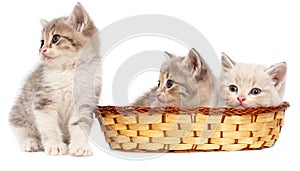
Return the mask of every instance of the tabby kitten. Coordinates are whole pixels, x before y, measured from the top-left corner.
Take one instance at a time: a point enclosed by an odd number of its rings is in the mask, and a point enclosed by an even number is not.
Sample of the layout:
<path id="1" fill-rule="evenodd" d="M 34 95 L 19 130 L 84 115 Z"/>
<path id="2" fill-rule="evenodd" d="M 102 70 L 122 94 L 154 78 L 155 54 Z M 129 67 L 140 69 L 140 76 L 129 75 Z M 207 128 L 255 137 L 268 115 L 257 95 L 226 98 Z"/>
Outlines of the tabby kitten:
<path id="1" fill-rule="evenodd" d="M 31 152 L 44 150 L 46 154 L 53 155 L 61 155 L 69 153 L 75 156 L 87 156 L 92 155 L 92 151 L 88 143 L 88 137 L 93 121 L 93 112 L 97 105 L 101 87 L 99 74 L 94 74 L 98 71 L 98 67 L 100 60 L 98 30 L 81 4 L 77 3 L 69 17 L 58 18 L 51 21 L 41 20 L 43 28 L 40 51 L 41 64 L 29 75 L 17 100 L 10 113 L 9 121 L 19 140 L 24 151 Z"/>
<path id="2" fill-rule="evenodd" d="M 279 63 L 268 67 L 256 64 L 252 64 L 238 63 L 232 60 L 226 55 L 223 52 L 222 57 L 222 62 L 223 72 L 221 78 L 222 82 L 220 96 L 218 103 L 219 106 L 232 107 L 244 108 L 249 107 L 256 107 L 263 106 L 267 107 L 272 106 L 276 106 L 281 105 L 284 93 L 287 68 L 286 62 Z"/>
<path id="3" fill-rule="evenodd" d="M 153 88 L 142 96 L 136 99 L 136 101 L 131 105 L 142 106 L 183 106 L 187 107 L 196 106 L 210 106 L 212 102 L 212 89 L 213 84 L 212 79 L 209 74 L 209 71 L 202 59 L 195 49 L 191 49 L 186 57 L 176 57 L 175 55 L 165 52 L 167 59 L 161 66 L 159 79 L 157 87 Z"/>

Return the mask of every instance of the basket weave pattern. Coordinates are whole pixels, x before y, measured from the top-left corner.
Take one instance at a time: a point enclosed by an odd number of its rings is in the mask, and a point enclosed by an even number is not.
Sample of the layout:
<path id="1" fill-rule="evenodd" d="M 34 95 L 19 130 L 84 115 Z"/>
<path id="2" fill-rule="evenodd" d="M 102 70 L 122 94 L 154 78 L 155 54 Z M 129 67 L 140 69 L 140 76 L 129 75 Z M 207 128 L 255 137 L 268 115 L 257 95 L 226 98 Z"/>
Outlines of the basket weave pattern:
<path id="1" fill-rule="evenodd" d="M 155 108 L 136 106 L 127 106 L 123 107 L 107 106 L 99 107 L 96 111 L 96 116 L 99 120 L 101 128 L 105 135 L 106 140 L 112 149 L 118 150 L 139 152 L 142 151 L 159 152 L 180 151 L 225 151 L 246 150 L 259 149 L 273 146 L 278 138 L 283 122 L 285 110 L 289 105 L 286 101 L 278 107 L 265 107 L 241 109 L 227 108 L 204 108 L 206 107 L 192 108 L 166 107 L 166 108 L 155 107 Z"/>

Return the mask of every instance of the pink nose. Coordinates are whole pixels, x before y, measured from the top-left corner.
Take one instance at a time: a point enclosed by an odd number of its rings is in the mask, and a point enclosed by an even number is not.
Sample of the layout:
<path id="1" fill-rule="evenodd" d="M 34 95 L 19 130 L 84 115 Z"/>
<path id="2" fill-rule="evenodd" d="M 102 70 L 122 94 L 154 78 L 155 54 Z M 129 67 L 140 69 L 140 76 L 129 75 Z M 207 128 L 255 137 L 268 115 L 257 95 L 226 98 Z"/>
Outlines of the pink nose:
<path id="1" fill-rule="evenodd" d="M 239 101 L 240 104 L 244 103 L 242 102 L 246 100 L 247 99 L 243 96 L 239 96 L 238 98 L 237 96 L 237 100 Z"/>
<path id="2" fill-rule="evenodd" d="M 42 53 L 46 53 L 47 49 L 46 48 L 44 49 L 41 50 Z"/>

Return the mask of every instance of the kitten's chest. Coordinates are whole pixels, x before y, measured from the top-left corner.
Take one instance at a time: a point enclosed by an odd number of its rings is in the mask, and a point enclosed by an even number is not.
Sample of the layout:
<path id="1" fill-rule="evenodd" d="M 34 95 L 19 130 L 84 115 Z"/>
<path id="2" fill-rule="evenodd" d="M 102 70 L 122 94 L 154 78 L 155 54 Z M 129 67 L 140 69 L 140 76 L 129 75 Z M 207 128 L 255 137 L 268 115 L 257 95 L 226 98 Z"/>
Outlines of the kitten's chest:
<path id="1" fill-rule="evenodd" d="M 59 71 L 53 70 L 55 71 L 46 71 L 45 73 L 44 82 L 45 80 L 45 85 L 51 87 L 51 88 L 53 91 L 52 93 L 54 97 L 54 100 L 62 106 L 68 107 L 72 102 L 72 94 L 74 75 L 74 71 L 72 70 Z"/>
<path id="2" fill-rule="evenodd" d="M 45 80 L 46 84 L 50 84 L 53 88 L 58 89 L 64 89 L 68 90 L 68 89 L 72 88 L 72 87 L 74 72 L 73 70 L 58 71 L 54 70 L 55 71 L 46 71 L 45 76 Z"/>

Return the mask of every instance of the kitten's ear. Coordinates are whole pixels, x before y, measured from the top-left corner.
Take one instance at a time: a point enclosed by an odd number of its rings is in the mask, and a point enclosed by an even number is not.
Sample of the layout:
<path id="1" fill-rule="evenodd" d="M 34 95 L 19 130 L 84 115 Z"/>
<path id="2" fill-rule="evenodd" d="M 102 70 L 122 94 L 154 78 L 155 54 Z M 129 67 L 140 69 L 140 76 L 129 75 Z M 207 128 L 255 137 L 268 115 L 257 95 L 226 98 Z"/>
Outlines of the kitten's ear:
<path id="1" fill-rule="evenodd" d="M 169 60 L 176 57 L 175 56 L 175 55 L 172 54 L 166 51 L 165 50 L 164 55 L 168 61 Z"/>
<path id="2" fill-rule="evenodd" d="M 275 86 L 281 85 L 281 83 L 283 83 L 285 81 L 287 69 L 287 66 L 285 62 L 281 62 L 283 63 L 280 63 L 273 65 L 266 70 L 266 73 L 271 76 L 272 80 L 275 82 Z"/>
<path id="3" fill-rule="evenodd" d="M 197 51 L 193 48 L 192 48 L 182 62 L 183 62 L 183 64 L 187 65 L 189 69 L 190 69 L 193 75 L 195 76 L 201 73 L 201 70 L 202 64 L 200 60 L 200 56 Z"/>
<path id="4" fill-rule="evenodd" d="M 71 14 L 68 18 L 67 20 L 69 23 L 76 31 L 81 32 L 86 28 L 91 21 L 89 16 L 88 15 L 88 14 L 82 5 L 78 2 L 75 6 Z"/>
<path id="5" fill-rule="evenodd" d="M 235 67 L 236 66 L 236 62 L 235 62 L 231 59 L 224 53 L 222 51 L 221 63 L 224 71 L 225 69 L 226 71 L 231 69 Z"/>
<path id="6" fill-rule="evenodd" d="M 44 19 L 40 19 L 40 22 L 43 28 L 45 28 L 48 24 L 49 22 L 48 21 Z"/>

